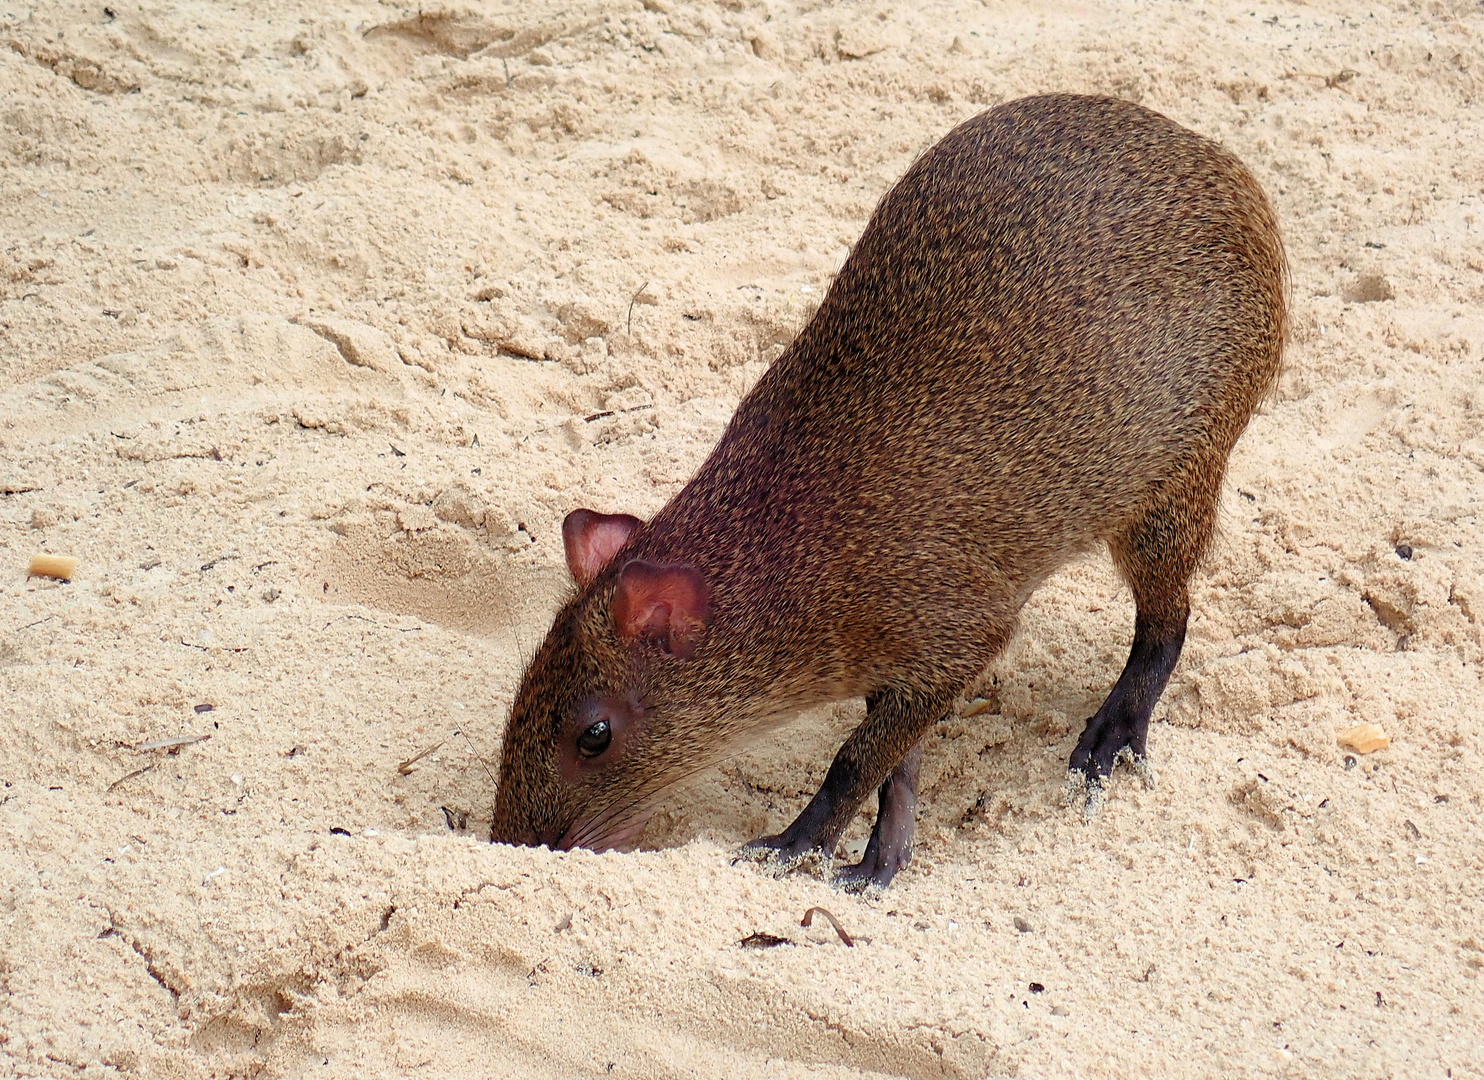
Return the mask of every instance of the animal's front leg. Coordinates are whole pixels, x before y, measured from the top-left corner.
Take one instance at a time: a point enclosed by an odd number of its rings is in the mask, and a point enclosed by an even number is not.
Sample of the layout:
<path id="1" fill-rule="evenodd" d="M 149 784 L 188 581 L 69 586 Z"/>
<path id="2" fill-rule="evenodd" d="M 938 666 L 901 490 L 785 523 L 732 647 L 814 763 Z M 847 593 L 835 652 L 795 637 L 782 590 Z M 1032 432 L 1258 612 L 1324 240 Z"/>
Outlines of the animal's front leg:
<path id="1" fill-rule="evenodd" d="M 880 787 L 878 812 L 868 844 L 859 863 L 842 868 L 835 878 L 836 883 L 849 891 L 886 887 L 898 871 L 909 863 L 915 830 L 918 778 L 924 742 L 920 740 L 892 771 Z"/>
<path id="2" fill-rule="evenodd" d="M 915 811 L 915 747 L 929 727 L 949 709 L 954 692 L 929 696 L 888 689 L 867 697 L 867 717 L 843 744 L 818 791 L 792 824 L 780 834 L 760 839 L 748 846 L 751 850 L 771 853 L 783 863 L 792 863 L 812 852 L 831 857 L 840 837 L 866 797 L 882 785 L 893 772 L 911 754 L 914 758 L 910 779 L 894 801 L 884 792 L 883 809 L 888 831 L 879 840 L 872 834 L 879 852 L 885 841 L 885 855 L 895 859 L 903 841 L 910 851 L 911 827 L 901 836 L 902 810 L 910 822 Z M 885 875 L 888 881 L 895 868 Z"/>

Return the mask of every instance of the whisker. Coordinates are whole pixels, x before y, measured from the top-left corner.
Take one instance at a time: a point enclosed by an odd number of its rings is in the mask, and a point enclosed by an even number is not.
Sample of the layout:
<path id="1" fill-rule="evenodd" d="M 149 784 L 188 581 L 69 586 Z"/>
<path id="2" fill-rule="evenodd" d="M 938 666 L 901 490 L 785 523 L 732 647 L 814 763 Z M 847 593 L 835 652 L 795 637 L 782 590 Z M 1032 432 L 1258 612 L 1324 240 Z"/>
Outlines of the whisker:
<path id="1" fill-rule="evenodd" d="M 625 802 L 614 803 L 584 825 L 580 832 L 569 842 L 568 847 L 584 847 L 595 836 L 600 836 L 613 821 L 630 815 L 635 809 L 657 799 L 661 794 L 685 780 L 686 776 L 677 776 L 646 788 Z"/>
<path id="2" fill-rule="evenodd" d="M 587 822 L 579 833 L 569 842 L 568 847 L 587 847 L 595 836 L 600 836 L 612 822 L 630 814 L 634 809 L 643 805 L 647 798 L 648 794 L 642 794 L 624 803 L 616 803 L 605 809 L 601 814 Z"/>

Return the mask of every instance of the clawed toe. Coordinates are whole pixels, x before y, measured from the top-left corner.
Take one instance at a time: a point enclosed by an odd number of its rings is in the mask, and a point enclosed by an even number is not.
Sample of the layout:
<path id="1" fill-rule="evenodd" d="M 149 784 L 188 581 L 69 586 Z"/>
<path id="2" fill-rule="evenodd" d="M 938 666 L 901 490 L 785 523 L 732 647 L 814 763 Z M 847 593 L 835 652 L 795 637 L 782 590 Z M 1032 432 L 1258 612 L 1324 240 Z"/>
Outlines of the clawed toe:
<path id="1" fill-rule="evenodd" d="M 1136 776 L 1140 779 L 1146 789 L 1152 790 L 1156 786 L 1157 778 L 1147 755 L 1137 755 L 1127 749 L 1119 759 L 1128 765 Z"/>
<path id="2" fill-rule="evenodd" d="M 1091 775 L 1083 769 L 1073 768 L 1068 771 L 1063 791 L 1062 803 L 1065 808 L 1080 808 L 1084 816 L 1088 818 L 1096 816 L 1103 804 L 1108 783 L 1107 777 Z"/>
<path id="3" fill-rule="evenodd" d="M 878 892 L 885 889 L 890 879 L 883 881 L 878 880 L 869 873 L 860 871 L 859 864 L 842 867 L 835 875 L 831 884 L 844 892 L 857 895 L 869 892 Z"/>
<path id="4" fill-rule="evenodd" d="M 1104 803 L 1113 771 L 1120 765 L 1127 766 L 1141 781 L 1146 789 L 1153 789 L 1157 780 L 1146 755 L 1136 754 L 1129 746 L 1124 746 L 1111 756 L 1105 769 L 1097 768 L 1097 754 L 1083 766 L 1076 765 L 1076 756 L 1066 778 L 1062 800 L 1064 807 L 1080 807 L 1087 818 L 1095 817 Z"/>
<path id="5" fill-rule="evenodd" d="M 910 859 L 910 850 L 881 852 L 876 844 L 869 845 L 859 863 L 843 866 L 836 871 L 832 880 L 833 886 L 850 893 L 884 890 L 900 870 L 906 866 Z"/>

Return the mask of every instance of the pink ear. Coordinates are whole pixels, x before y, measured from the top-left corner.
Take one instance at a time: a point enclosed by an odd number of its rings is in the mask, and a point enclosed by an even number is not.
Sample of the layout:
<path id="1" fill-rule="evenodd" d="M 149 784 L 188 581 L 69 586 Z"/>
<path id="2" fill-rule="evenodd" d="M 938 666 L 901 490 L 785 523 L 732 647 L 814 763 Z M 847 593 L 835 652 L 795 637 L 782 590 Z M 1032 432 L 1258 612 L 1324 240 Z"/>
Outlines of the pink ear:
<path id="1" fill-rule="evenodd" d="M 594 580 L 613 557 L 627 542 L 634 531 L 641 523 L 638 518 L 627 514 L 605 515 L 586 509 L 576 509 L 566 516 L 562 529 L 565 553 L 570 572 L 578 585 L 584 587 Z"/>
<path id="2" fill-rule="evenodd" d="M 658 639 L 670 654 L 682 659 L 692 658 L 709 622 L 709 587 L 700 572 L 692 567 L 680 565 L 661 565 L 632 559 L 620 571 L 612 605 L 612 616 L 615 629 L 620 636 Z"/>

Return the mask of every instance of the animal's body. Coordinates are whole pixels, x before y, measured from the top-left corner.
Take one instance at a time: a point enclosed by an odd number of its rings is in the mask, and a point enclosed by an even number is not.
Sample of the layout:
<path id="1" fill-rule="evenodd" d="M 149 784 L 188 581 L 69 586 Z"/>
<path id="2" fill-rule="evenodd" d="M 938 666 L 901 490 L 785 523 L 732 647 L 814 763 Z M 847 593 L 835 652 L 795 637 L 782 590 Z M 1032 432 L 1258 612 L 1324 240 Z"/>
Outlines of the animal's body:
<path id="1" fill-rule="evenodd" d="M 1150 110 L 1114 99 L 1051 95 L 1010 102 L 967 121 L 926 152 L 885 196 L 811 321 L 745 398 L 699 473 L 650 522 L 577 510 L 563 528 L 576 589 L 525 672 L 507 728 L 493 827 L 494 840 L 603 848 L 633 839 L 659 794 L 813 705 L 863 695 L 868 715 L 842 746 L 818 792 L 791 827 L 759 844 L 789 858 L 816 849 L 828 854 L 868 793 L 880 788 L 881 807 L 865 860 L 844 872 L 848 881 L 886 884 L 910 852 L 919 741 L 1010 638 L 1019 609 L 1041 581 L 1073 557 L 1106 543 L 1138 606 L 1128 665 L 1072 754 L 1072 770 L 1099 782 L 1122 752 L 1144 757 L 1149 716 L 1181 651 L 1189 609 L 1187 584 L 1211 538 L 1227 455 L 1278 374 L 1285 323 L 1285 267 L 1275 218 L 1256 181 L 1233 155 Z"/>

